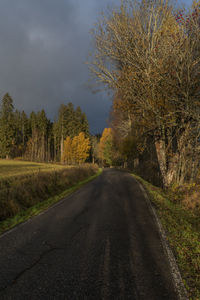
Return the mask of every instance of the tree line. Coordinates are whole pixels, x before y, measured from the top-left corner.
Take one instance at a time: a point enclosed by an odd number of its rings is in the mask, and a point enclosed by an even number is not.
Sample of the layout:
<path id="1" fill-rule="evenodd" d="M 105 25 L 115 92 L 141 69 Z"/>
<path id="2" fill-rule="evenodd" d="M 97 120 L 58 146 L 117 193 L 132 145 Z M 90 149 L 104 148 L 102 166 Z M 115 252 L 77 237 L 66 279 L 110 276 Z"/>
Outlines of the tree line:
<path id="1" fill-rule="evenodd" d="M 200 1 L 193 1 L 191 8 L 187 11 L 177 8 L 168 0 L 145 0 L 139 1 L 123 1 L 119 9 L 111 9 L 109 15 L 103 15 L 94 27 L 93 34 L 95 42 L 95 49 L 89 62 L 89 67 L 92 73 L 98 81 L 114 93 L 110 125 L 112 129 L 113 149 L 115 163 L 123 161 L 130 165 L 142 164 L 152 172 L 158 172 L 164 188 L 174 183 L 181 184 L 186 181 L 193 181 L 198 174 L 200 157 L 200 31 Z"/>
<path id="2" fill-rule="evenodd" d="M 3 97 L 0 112 L 0 158 L 14 158 L 18 157 L 28 160 L 34 161 L 49 162 L 53 161 L 58 162 L 64 162 L 66 154 L 66 142 L 73 138 L 73 148 L 76 154 L 70 162 L 73 163 L 79 163 L 83 162 L 88 158 L 90 149 L 89 144 L 89 127 L 87 118 L 79 106 L 75 109 L 72 103 L 68 103 L 67 105 L 62 104 L 59 109 L 58 114 L 54 122 L 48 119 L 44 110 L 42 110 L 36 113 L 32 111 L 29 117 L 24 111 L 15 110 L 14 107 L 13 100 L 7 92 Z M 81 145 L 86 154 L 81 156 Z M 80 146 L 75 147 L 75 144 Z"/>

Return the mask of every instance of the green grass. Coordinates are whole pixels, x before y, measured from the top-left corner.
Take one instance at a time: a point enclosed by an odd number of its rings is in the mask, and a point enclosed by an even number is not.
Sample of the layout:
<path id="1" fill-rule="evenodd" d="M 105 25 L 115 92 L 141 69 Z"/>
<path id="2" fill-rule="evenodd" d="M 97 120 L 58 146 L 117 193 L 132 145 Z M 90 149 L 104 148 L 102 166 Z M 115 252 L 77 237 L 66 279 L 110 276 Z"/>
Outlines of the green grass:
<path id="1" fill-rule="evenodd" d="M 19 213 L 13 217 L 7 219 L 1 222 L 0 223 L 0 234 L 1 234 L 6 231 L 21 223 L 26 221 L 31 218 L 39 214 L 47 209 L 51 206 L 67 196 L 71 194 L 80 188 L 87 183 L 94 179 L 102 173 L 102 169 L 99 169 L 97 173 L 79 182 L 61 193 L 42 202 L 40 202 L 29 208 L 25 210 L 23 210 Z"/>
<path id="2" fill-rule="evenodd" d="M 33 173 L 37 173 L 38 171 L 45 172 L 55 170 L 59 170 L 63 168 L 66 168 L 66 166 L 59 165 L 57 164 L 43 163 L 39 163 L 22 161 L 10 160 L 6 160 L 0 159 L 0 179 L 9 177 L 14 176 L 24 175 Z"/>
<path id="3" fill-rule="evenodd" d="M 178 265 L 186 288 L 190 299 L 200 299 L 200 220 L 199 215 L 185 208 L 180 204 L 173 202 L 172 195 L 165 192 L 163 190 L 152 185 L 141 178 L 133 174 L 136 179 L 142 183 L 156 209 L 157 213 L 166 232 L 170 245 L 174 252 L 176 259 Z"/>

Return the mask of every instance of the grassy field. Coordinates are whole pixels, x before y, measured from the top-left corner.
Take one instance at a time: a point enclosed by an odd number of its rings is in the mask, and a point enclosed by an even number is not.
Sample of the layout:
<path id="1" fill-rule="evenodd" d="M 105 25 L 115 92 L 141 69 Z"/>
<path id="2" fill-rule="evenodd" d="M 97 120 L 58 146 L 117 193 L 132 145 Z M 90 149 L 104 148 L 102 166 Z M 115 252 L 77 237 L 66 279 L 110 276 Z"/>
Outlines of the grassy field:
<path id="1" fill-rule="evenodd" d="M 41 171 L 44 172 L 63 169 L 65 167 L 66 169 L 66 167 L 58 164 L 42 163 L 28 162 L 24 161 L 8 160 L 4 160 L 0 159 L 0 179 L 7 177 L 14 176 L 24 175 L 33 173 L 37 173 Z"/>
<path id="2" fill-rule="evenodd" d="M 167 237 L 175 255 L 184 283 L 189 295 L 189 299 L 195 300 L 200 299 L 200 223 L 199 210 L 189 209 L 179 201 L 177 201 L 172 193 L 165 192 L 160 188 L 156 187 L 144 180 L 140 177 L 133 174 L 134 177 L 143 184 L 151 200 L 155 207 L 162 224 L 167 234 Z M 174 193 L 174 196 L 178 195 Z"/>
<path id="3" fill-rule="evenodd" d="M 84 185 L 92 180 L 101 174 L 102 170 L 103 169 L 99 169 L 94 175 L 91 175 L 85 179 L 80 181 L 75 180 L 71 187 L 64 188 L 63 192 L 58 193 L 58 191 L 55 196 L 51 197 L 46 197 L 46 199 L 41 199 L 44 200 L 40 202 L 36 201 L 36 204 L 32 205 L 29 207 L 22 207 L 17 213 L 10 217 L 5 218 L 4 220 L 0 221 L 0 234 L 1 234 L 19 224 L 26 221 L 31 218 L 39 214 L 44 211 L 57 202 L 74 192 L 80 188 Z"/>
<path id="4" fill-rule="evenodd" d="M 78 188 L 95 176 L 99 174 L 99 169 L 97 165 L 90 164 L 86 164 L 78 166 L 70 167 L 59 165 L 35 163 L 18 161 L 0 160 L 0 233 L 15 225 L 19 222 L 21 222 L 45 209 L 60 199 L 64 196 Z"/>

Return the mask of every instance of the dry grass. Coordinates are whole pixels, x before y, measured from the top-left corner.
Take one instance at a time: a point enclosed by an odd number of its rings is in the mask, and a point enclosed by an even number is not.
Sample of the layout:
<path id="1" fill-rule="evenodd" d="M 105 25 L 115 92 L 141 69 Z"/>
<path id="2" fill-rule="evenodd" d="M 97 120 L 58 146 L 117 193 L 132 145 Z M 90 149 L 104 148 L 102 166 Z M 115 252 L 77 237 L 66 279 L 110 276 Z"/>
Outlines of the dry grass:
<path id="1" fill-rule="evenodd" d="M 169 192 L 170 199 L 176 203 L 180 203 L 181 204 L 186 208 L 193 211 L 196 214 L 200 215 L 200 184 L 198 183 L 193 183 L 191 184 L 186 184 L 179 186 L 173 186 Z"/>
<path id="2" fill-rule="evenodd" d="M 39 163 L 23 161 L 11 160 L 6 160 L 0 159 L 0 179 L 13 176 L 17 176 L 27 174 L 31 174 L 41 172 L 46 172 L 54 170 L 60 170 L 64 168 L 66 168 L 66 166 L 61 165 L 57 164 L 43 163 Z"/>
<path id="3" fill-rule="evenodd" d="M 98 170 L 97 166 L 88 164 L 83 166 L 65 169 L 62 168 L 58 170 L 58 169 L 51 172 L 41 172 L 13 177 L 8 177 L 0 180 L 0 222 L 6 219 L 14 216 L 20 212 L 29 208 L 51 197 L 60 193 L 68 188 L 89 177 L 95 174 Z"/>

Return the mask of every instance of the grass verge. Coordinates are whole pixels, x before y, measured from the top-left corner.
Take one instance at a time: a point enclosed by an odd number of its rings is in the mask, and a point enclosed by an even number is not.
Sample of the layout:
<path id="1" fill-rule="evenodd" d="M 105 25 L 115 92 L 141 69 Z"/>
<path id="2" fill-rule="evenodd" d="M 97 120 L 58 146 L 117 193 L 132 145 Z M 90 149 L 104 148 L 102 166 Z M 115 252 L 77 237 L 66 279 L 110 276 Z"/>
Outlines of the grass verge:
<path id="1" fill-rule="evenodd" d="M 173 251 L 183 279 L 184 284 L 187 290 L 189 297 L 189 299 L 194 300 L 200 299 L 200 219 L 198 213 L 197 215 L 193 212 L 186 209 L 180 204 L 175 203 L 169 198 L 169 194 L 165 192 L 160 188 L 154 186 L 140 177 L 134 174 L 132 174 L 136 179 L 142 183 L 148 194 L 152 203 L 154 206 L 160 219 L 164 229 L 165 229 L 169 243 Z"/>
<path id="2" fill-rule="evenodd" d="M 61 193 L 52 197 L 51 197 L 44 201 L 40 202 L 29 208 L 21 211 L 13 217 L 9 218 L 0 222 L 0 235 L 6 231 L 21 223 L 26 221 L 31 218 L 39 214 L 47 209 L 51 206 L 67 196 L 68 196 L 80 188 L 87 183 L 91 181 L 97 177 L 102 173 L 102 169 L 98 169 L 97 173 L 87 178 L 68 188 Z"/>

